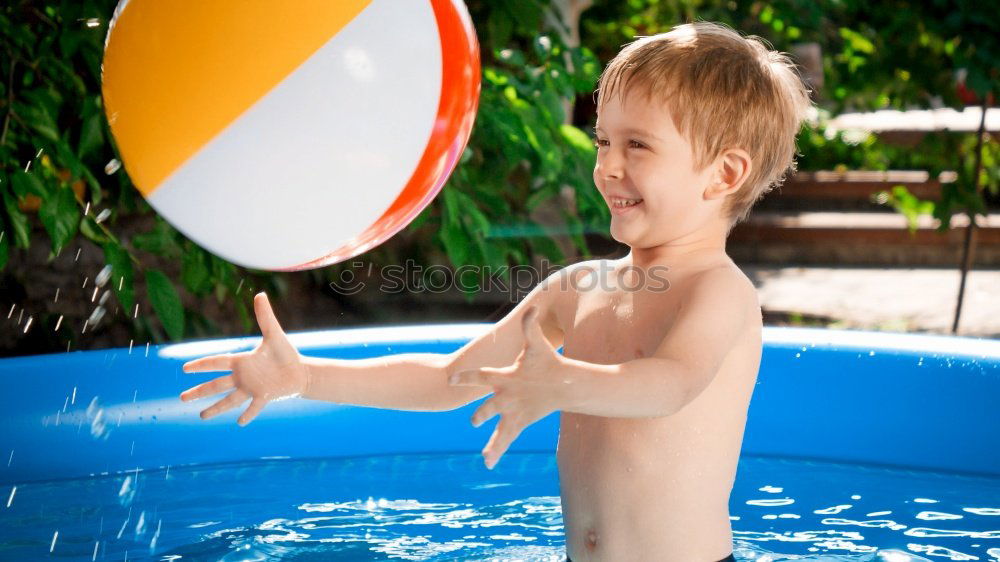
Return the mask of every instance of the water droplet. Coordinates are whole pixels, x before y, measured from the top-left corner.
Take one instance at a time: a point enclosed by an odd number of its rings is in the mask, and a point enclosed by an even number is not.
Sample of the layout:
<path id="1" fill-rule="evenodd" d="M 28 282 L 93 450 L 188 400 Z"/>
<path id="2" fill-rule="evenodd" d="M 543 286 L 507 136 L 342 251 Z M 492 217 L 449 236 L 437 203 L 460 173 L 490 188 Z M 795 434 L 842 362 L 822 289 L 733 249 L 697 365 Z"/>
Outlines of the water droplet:
<path id="1" fill-rule="evenodd" d="M 105 265 L 100 271 L 95 278 L 95 284 L 98 286 L 102 286 L 107 283 L 110 278 L 112 270 L 111 265 Z"/>
<path id="2" fill-rule="evenodd" d="M 87 323 L 95 327 L 104 316 L 107 310 L 104 307 L 99 305 L 94 310 L 88 319 Z"/>
<path id="3" fill-rule="evenodd" d="M 111 214 L 111 208 L 106 208 L 99 213 L 94 221 L 99 224 L 108 218 Z"/>
<path id="4" fill-rule="evenodd" d="M 26 334 L 32 323 L 33 317 L 34 316 L 29 316 L 28 320 L 23 330 L 23 333 Z"/>
<path id="5" fill-rule="evenodd" d="M 58 300 L 58 298 L 60 290 L 61 289 L 57 288 L 53 302 L 56 303 Z"/>
<path id="6" fill-rule="evenodd" d="M 110 175 L 113 174 L 121 168 L 121 162 L 116 158 L 112 158 L 106 165 L 104 169 L 106 175 Z"/>
<path id="7" fill-rule="evenodd" d="M 84 21 L 85 26 L 88 28 L 95 28 L 99 26 L 100 26 L 100 20 L 97 18 L 89 18 Z"/>
<path id="8" fill-rule="evenodd" d="M 61 325 L 61 323 L 63 319 L 63 315 L 60 315 L 55 326 L 54 331 L 58 331 Z"/>

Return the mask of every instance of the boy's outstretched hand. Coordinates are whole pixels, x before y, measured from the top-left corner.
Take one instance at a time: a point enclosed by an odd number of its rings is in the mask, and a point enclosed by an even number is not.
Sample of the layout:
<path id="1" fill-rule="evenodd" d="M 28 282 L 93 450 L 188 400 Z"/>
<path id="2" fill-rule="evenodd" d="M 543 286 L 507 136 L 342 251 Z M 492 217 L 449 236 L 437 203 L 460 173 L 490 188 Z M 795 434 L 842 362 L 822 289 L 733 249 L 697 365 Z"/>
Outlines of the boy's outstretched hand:
<path id="1" fill-rule="evenodd" d="M 477 427 L 497 415 L 501 416 L 493 435 L 482 452 L 487 468 L 492 469 L 511 444 L 527 426 L 559 409 L 561 392 L 563 385 L 559 374 L 563 366 L 564 360 L 546 338 L 537 319 L 538 311 L 536 307 L 530 307 L 522 317 L 524 348 L 513 365 L 501 368 L 482 368 L 458 372 L 449 378 L 450 385 L 469 386 L 488 386 L 493 388 L 493 395 L 477 409 L 472 418 L 472 424 Z"/>
<path id="2" fill-rule="evenodd" d="M 207 419 L 237 407 L 247 399 L 252 398 L 250 405 L 237 420 L 240 425 L 246 425 L 257 416 L 269 401 L 298 396 L 306 391 L 308 383 L 308 371 L 302 360 L 301 356 L 288 339 L 273 313 L 265 293 L 261 292 L 254 297 L 255 313 L 263 338 L 259 345 L 251 351 L 203 357 L 183 364 L 183 371 L 191 372 L 233 371 L 231 375 L 225 375 L 188 389 L 179 395 L 183 402 L 212 395 L 234 388 L 235 390 L 208 408 L 201 412 L 201 419 Z"/>

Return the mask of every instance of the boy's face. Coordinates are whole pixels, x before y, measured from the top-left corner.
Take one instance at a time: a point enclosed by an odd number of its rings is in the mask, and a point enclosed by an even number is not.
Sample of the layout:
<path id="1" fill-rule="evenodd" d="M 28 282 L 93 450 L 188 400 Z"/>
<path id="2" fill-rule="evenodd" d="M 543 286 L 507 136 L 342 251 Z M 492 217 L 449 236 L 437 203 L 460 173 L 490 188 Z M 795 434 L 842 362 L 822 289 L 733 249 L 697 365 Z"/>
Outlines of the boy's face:
<path id="1" fill-rule="evenodd" d="M 719 216 L 718 200 L 707 200 L 703 196 L 705 188 L 713 178 L 713 166 L 708 166 L 697 172 L 691 145 L 677 130 L 667 110 L 654 101 L 646 101 L 642 95 L 627 94 L 623 103 L 618 95 L 611 96 L 599 106 L 596 131 L 597 161 L 594 171 L 595 184 L 611 210 L 611 234 L 614 239 L 635 248 L 650 248 L 680 239 L 697 239 L 706 221 Z M 621 207 L 623 200 L 641 200 L 636 204 Z"/>

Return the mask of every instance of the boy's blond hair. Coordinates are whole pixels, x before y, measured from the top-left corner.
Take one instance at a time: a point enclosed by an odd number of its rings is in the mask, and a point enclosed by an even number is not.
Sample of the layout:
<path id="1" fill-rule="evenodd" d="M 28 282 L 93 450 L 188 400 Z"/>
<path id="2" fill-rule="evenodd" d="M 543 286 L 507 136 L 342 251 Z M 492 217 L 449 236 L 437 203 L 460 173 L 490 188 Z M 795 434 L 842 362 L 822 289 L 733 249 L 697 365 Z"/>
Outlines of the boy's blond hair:
<path id="1" fill-rule="evenodd" d="M 811 104 L 808 93 L 793 63 L 785 54 L 772 50 L 757 36 L 744 37 L 730 28 L 714 23 L 699 22 L 675 26 L 670 32 L 640 38 L 624 47 L 606 67 L 598 83 L 598 107 L 616 92 L 624 102 L 625 92 L 643 94 L 648 101 L 663 102 L 677 129 L 693 146 L 696 169 L 702 169 L 727 148 L 740 148 L 748 152 L 752 160 L 751 174 L 740 189 L 727 197 L 724 207 L 730 228 L 745 219 L 758 199 L 783 181 L 786 171 L 794 168 L 795 138 Z"/>

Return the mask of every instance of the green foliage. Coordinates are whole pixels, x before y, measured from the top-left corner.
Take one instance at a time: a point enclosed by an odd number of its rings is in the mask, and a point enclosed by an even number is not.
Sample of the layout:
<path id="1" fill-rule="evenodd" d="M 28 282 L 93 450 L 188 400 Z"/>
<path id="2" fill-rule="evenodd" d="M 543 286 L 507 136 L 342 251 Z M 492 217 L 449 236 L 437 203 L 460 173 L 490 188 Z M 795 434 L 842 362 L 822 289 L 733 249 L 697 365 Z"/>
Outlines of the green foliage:
<path id="1" fill-rule="evenodd" d="M 761 36 L 777 49 L 791 53 L 797 43 L 816 43 L 821 49 L 824 84 L 817 102 L 827 115 L 851 111 L 923 108 L 941 105 L 962 109 L 966 101 L 978 105 L 982 99 L 996 99 L 1000 93 L 1000 3 L 965 0 L 922 2 L 891 0 L 875 3 L 859 0 L 781 0 L 777 1 L 685 0 L 630 0 L 626 2 L 602 1 L 587 13 L 582 26 L 583 43 L 593 48 L 601 60 L 608 60 L 623 44 L 638 36 L 665 32 L 678 23 L 699 20 L 722 22 L 748 34 Z M 895 147 L 870 136 L 860 141 L 836 132 L 826 138 L 827 131 L 822 122 L 818 128 L 805 128 L 799 138 L 799 170 L 844 169 L 917 169 L 929 171 L 933 177 L 945 169 L 959 172 L 957 181 L 944 187 L 938 200 L 922 202 L 885 197 L 885 203 L 908 215 L 928 211 L 943 222 L 939 230 L 945 231 L 954 212 L 985 212 L 984 192 L 997 196 L 1000 145 L 994 136 L 985 141 L 980 193 L 974 189 L 975 133 L 930 134 L 916 147 Z M 963 87 L 972 92 L 963 101 L 960 91 Z"/>
<path id="2" fill-rule="evenodd" d="M 145 279 L 149 298 L 154 309 L 171 339 L 176 340 L 182 339 L 184 331 L 184 312 L 178 294 L 169 278 L 162 271 L 150 268 L 145 271 Z"/>
<path id="3" fill-rule="evenodd" d="M 981 97 L 999 91 L 1000 19 L 995 2 L 943 1 L 920 3 L 896 0 L 874 4 L 853 0 L 724 1 L 720 0 L 602 0 L 584 14 L 581 29 L 583 47 L 568 46 L 562 38 L 571 35 L 552 0 L 468 0 L 482 47 L 482 87 L 478 116 L 469 145 L 440 196 L 393 242 L 364 256 L 375 263 L 401 263 L 403 254 L 431 262 L 446 258 L 455 268 L 465 265 L 503 266 L 543 256 L 556 263 L 566 258 L 543 227 L 530 228 L 532 211 L 557 203 L 578 252 L 588 255 L 583 233 L 607 228 L 608 212 L 591 182 L 595 152 L 587 133 L 588 119 L 566 114 L 575 99 L 586 107 L 604 63 L 633 37 L 665 31 L 677 23 L 698 19 L 724 22 L 767 39 L 778 49 L 789 51 L 799 42 L 816 42 L 822 47 L 825 83 L 819 103 L 827 111 L 925 106 L 936 101 L 959 108 L 955 79 L 964 75 L 967 88 Z M 245 299 L 237 296 L 246 279 L 280 288 L 280 277 L 239 268 L 201 249 L 152 212 L 123 171 L 113 172 L 117 157 L 100 96 L 100 61 L 114 0 L 12 0 L 0 8 L 0 270 L 35 243 L 46 243 L 52 260 L 73 245 L 92 244 L 101 249 L 112 271 L 116 299 L 127 314 L 145 293 L 167 338 L 212 332 L 212 323 L 199 312 L 198 300 L 212 297 L 234 310 L 248 331 L 254 326 Z M 955 170 L 960 178 L 929 205 L 898 189 L 884 195 L 884 201 L 910 216 L 930 210 L 945 221 L 956 210 L 983 211 L 983 197 L 972 190 L 974 135 L 928 135 L 916 148 L 889 147 L 873 137 L 854 138 L 820 128 L 804 130 L 800 138 L 800 170 L 837 168 Z M 982 182 L 995 196 L 1000 173 L 1000 145 L 990 138 L 984 146 Z M 131 325 L 139 337 L 158 339 L 161 332 L 140 315 Z M 342 265 L 310 274 L 330 280 Z M 126 225 L 149 225 L 138 234 L 128 235 Z M 36 239 L 44 231 L 47 243 Z"/>

